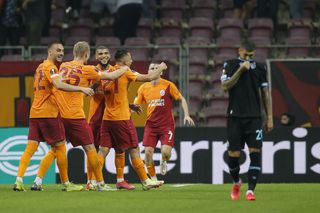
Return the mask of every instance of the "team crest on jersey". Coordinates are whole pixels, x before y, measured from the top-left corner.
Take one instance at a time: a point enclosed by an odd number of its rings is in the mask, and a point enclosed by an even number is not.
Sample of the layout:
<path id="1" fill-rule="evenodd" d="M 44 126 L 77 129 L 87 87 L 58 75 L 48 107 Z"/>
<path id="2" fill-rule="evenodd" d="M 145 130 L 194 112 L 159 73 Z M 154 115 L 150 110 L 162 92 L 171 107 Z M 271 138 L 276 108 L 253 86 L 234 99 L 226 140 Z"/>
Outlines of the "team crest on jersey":
<path id="1" fill-rule="evenodd" d="M 251 69 L 255 69 L 256 67 L 256 63 L 254 62 L 252 63 L 250 63 L 250 65 Z"/>
<path id="2" fill-rule="evenodd" d="M 160 96 L 164 96 L 165 94 L 165 90 L 160 90 Z"/>
<path id="3" fill-rule="evenodd" d="M 50 74 L 53 75 L 57 73 L 56 69 L 52 68 L 50 71 Z"/>

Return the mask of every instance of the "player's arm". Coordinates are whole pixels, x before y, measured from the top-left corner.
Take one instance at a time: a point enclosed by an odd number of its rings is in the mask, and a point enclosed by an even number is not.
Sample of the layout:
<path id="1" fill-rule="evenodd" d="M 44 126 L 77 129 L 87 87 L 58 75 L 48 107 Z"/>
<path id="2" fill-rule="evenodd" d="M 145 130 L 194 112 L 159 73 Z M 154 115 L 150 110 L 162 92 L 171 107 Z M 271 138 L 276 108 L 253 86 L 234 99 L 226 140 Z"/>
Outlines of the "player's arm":
<path id="1" fill-rule="evenodd" d="M 235 73 L 228 79 L 226 77 L 224 72 L 221 78 L 221 86 L 224 91 L 228 91 L 230 89 L 236 84 L 240 77 L 242 73 L 248 70 L 249 70 L 250 66 L 250 62 L 248 61 L 244 61 L 246 62 L 242 63 Z"/>
<path id="2" fill-rule="evenodd" d="M 101 79 L 110 80 L 114 80 L 118 78 L 122 75 L 128 70 L 130 70 L 129 67 L 125 66 L 122 67 L 112 72 L 101 72 Z"/>
<path id="3" fill-rule="evenodd" d="M 143 90 L 143 86 L 141 86 L 138 90 L 138 94 L 135 98 L 133 104 L 129 104 L 130 109 L 135 112 L 139 115 L 142 113 L 142 109 L 141 105 L 144 101 L 143 94 L 142 95 L 143 91 L 142 93 Z"/>
<path id="4" fill-rule="evenodd" d="M 142 112 L 142 108 L 141 105 L 137 104 L 132 103 L 134 104 L 129 104 L 129 107 L 131 111 L 136 112 L 139 116 Z"/>
<path id="5" fill-rule="evenodd" d="M 143 82 L 149 82 L 158 78 L 161 74 L 161 72 L 162 72 L 167 69 L 167 65 L 163 62 L 161 64 L 157 65 L 153 71 L 152 72 L 148 72 L 148 74 L 138 74 L 136 80 L 136 81 Z"/>
<path id="6" fill-rule="evenodd" d="M 181 98 L 180 98 L 183 111 L 184 111 L 184 125 L 189 124 L 187 125 L 194 126 L 195 126 L 195 124 L 192 118 L 190 117 L 189 112 L 188 105 L 184 97 L 182 95 Z"/>
<path id="7" fill-rule="evenodd" d="M 87 95 L 91 96 L 94 95 L 94 90 L 90 88 L 83 87 L 71 85 L 63 82 L 62 81 L 60 77 L 56 77 L 58 78 L 54 78 L 52 81 L 53 84 L 57 89 L 69 92 L 82 92 Z"/>
<path id="8" fill-rule="evenodd" d="M 268 87 L 263 87 L 261 90 L 262 102 L 267 115 L 266 130 L 267 132 L 271 131 L 273 128 L 273 116 L 272 109 L 271 98 L 270 94 L 269 89 Z"/>

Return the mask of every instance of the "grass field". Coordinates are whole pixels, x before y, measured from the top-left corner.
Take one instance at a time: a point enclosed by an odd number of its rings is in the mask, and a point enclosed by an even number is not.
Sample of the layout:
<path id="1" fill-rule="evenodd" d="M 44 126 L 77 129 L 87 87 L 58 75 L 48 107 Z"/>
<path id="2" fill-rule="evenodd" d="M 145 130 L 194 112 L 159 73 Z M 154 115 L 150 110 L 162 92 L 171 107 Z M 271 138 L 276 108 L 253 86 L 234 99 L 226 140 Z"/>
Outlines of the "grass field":
<path id="1" fill-rule="evenodd" d="M 242 189 L 242 198 L 238 201 L 231 201 L 229 195 L 231 184 L 219 185 L 202 184 L 188 185 L 182 185 L 167 184 L 158 189 L 147 191 L 143 191 L 137 183 L 136 190 L 132 191 L 94 192 L 61 192 L 59 185 L 46 185 L 44 192 L 35 192 L 31 191 L 23 192 L 14 192 L 11 185 L 0 185 L 0 213 L 17 212 L 22 212 L 35 213 L 42 212 L 46 213 L 52 212 L 56 213 L 60 212 L 64 213 L 71 212 L 77 213 L 84 212 L 88 213 L 99 212 L 111 213 L 115 212 L 120 213 L 133 213 L 156 212 L 167 213 L 176 212 L 189 213 L 193 212 L 202 213 L 202 212 L 233 213 L 249 212 L 261 213 L 265 212 L 280 213 L 286 212 L 295 213 L 307 213 L 320 212 L 320 184 L 259 184 L 256 193 L 257 201 L 245 201 L 244 196 L 246 186 L 244 185 Z"/>

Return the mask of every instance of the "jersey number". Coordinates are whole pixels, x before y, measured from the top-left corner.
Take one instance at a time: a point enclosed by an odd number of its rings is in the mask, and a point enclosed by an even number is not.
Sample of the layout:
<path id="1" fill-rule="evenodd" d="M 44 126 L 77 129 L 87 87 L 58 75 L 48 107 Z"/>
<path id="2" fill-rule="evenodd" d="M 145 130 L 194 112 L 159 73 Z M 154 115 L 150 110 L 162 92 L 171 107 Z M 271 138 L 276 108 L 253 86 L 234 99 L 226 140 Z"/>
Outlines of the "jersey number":
<path id="1" fill-rule="evenodd" d="M 173 136 L 173 133 L 170 129 L 168 133 L 169 135 L 169 140 L 171 140 Z"/>
<path id="2" fill-rule="evenodd" d="M 43 71 L 41 70 L 39 70 L 39 75 L 37 84 L 38 84 L 36 88 L 38 90 L 45 90 L 45 86 L 40 86 L 40 82 L 43 80 L 44 76 Z"/>
<path id="3" fill-rule="evenodd" d="M 62 74 L 63 78 L 66 78 L 65 83 L 72 85 L 77 86 L 80 84 L 80 77 L 76 74 L 82 74 L 82 71 L 78 69 L 73 69 L 69 70 L 69 69 L 65 67 L 61 69 Z M 71 79 L 74 79 L 73 84 L 71 80 Z"/>
<path id="4" fill-rule="evenodd" d="M 258 129 L 257 131 L 256 129 L 256 140 L 262 140 L 263 133 L 262 135 L 263 132 L 262 129 Z"/>

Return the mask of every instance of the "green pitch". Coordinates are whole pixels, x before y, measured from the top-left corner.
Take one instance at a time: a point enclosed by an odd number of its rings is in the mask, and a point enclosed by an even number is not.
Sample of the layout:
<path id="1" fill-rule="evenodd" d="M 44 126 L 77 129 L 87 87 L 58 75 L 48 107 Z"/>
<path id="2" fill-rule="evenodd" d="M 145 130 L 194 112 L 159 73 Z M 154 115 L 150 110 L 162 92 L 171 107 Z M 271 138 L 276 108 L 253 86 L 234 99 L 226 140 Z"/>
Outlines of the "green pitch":
<path id="1" fill-rule="evenodd" d="M 61 192 L 59 185 L 45 185 L 45 191 L 41 192 L 34 192 L 29 190 L 26 192 L 14 192 L 11 185 L 0 185 L 0 213 L 22 212 L 35 213 L 41 212 L 50 213 L 65 213 L 69 212 L 78 213 L 91 213 L 95 212 L 104 213 L 142 213 L 149 212 L 154 213 L 158 212 L 165 213 L 179 212 L 184 213 L 201 213 L 205 212 L 228 213 L 254 212 L 255 213 L 282 213 L 286 212 L 295 213 L 307 213 L 320 212 L 320 184 L 259 184 L 256 193 L 257 201 L 248 201 L 244 200 L 244 195 L 246 188 L 245 184 L 242 189 L 242 198 L 238 201 L 231 201 L 229 195 L 231 184 L 219 185 L 200 184 L 190 185 L 183 185 L 167 184 L 158 189 L 147 191 L 142 191 L 141 186 L 136 183 L 136 190 L 132 191 L 96 192 Z"/>

